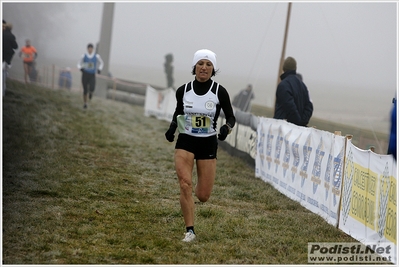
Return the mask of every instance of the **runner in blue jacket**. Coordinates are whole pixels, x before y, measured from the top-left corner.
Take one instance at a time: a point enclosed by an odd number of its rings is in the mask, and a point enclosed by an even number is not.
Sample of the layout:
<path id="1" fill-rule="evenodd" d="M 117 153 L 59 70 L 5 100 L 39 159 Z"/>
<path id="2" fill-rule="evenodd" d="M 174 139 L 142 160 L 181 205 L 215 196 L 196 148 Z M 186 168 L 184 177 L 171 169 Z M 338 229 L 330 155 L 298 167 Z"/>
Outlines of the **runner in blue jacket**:
<path id="1" fill-rule="evenodd" d="M 83 95 L 84 103 L 83 109 L 87 109 L 87 96 L 89 95 L 90 100 L 95 89 L 95 73 L 100 74 L 103 67 L 103 61 L 99 55 L 93 51 L 93 45 L 88 43 L 87 50 L 88 52 L 82 55 L 81 59 L 76 66 L 81 70 L 82 74 Z"/>

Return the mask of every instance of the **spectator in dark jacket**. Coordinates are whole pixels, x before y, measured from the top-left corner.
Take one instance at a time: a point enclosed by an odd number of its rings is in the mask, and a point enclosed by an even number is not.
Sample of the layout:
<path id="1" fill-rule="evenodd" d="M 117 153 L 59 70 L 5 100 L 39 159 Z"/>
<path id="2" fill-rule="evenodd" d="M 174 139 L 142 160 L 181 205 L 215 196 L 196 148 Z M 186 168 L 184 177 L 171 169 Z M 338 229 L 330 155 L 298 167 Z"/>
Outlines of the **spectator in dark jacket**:
<path id="1" fill-rule="evenodd" d="M 2 93 L 3 97 L 5 96 L 6 86 L 6 78 L 8 74 L 7 68 L 8 70 L 11 66 L 11 61 L 13 56 L 15 52 L 14 49 L 17 49 L 18 47 L 15 36 L 11 33 L 12 28 L 12 24 L 8 23 L 7 23 L 3 19 L 3 36 L 2 34 L 3 42 L 3 56 L 2 69 L 3 75 L 2 86 L 3 88 Z"/>
<path id="2" fill-rule="evenodd" d="M 251 84 L 248 84 L 247 88 L 239 92 L 239 94 L 235 96 L 233 100 L 232 105 L 242 111 L 246 112 L 250 111 L 250 103 L 251 101 L 254 97 L 253 89 Z"/>
<path id="3" fill-rule="evenodd" d="M 8 23 L 4 24 L 6 25 L 3 24 L 3 62 L 5 62 L 9 65 L 11 65 L 11 61 L 13 56 L 16 52 L 14 50 L 18 48 L 18 45 L 15 37 L 11 31 L 12 29 L 12 24 Z"/>
<path id="4" fill-rule="evenodd" d="M 291 57 L 287 57 L 284 62 L 283 67 L 283 74 L 280 76 L 281 80 L 277 87 L 276 94 L 276 99 L 274 117 L 276 119 L 282 119 L 299 126 L 307 126 L 312 115 L 313 111 L 313 105 L 310 99 L 308 90 L 306 86 L 298 77 L 296 72 L 297 66 L 296 60 Z"/>

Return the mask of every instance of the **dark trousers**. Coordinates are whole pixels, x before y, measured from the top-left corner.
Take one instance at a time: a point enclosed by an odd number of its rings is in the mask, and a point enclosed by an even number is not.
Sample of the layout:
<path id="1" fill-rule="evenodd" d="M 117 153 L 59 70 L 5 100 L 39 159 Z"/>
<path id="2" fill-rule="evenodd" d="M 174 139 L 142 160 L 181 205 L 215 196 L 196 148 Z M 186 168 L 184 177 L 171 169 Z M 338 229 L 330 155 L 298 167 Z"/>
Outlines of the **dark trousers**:
<path id="1" fill-rule="evenodd" d="M 13 57 L 14 53 L 14 52 L 12 53 L 3 53 L 3 61 L 4 61 L 9 65 L 11 65 L 11 61 Z"/>
<path id="2" fill-rule="evenodd" d="M 91 93 L 93 93 L 95 89 L 95 75 L 96 74 L 92 73 L 83 72 L 82 75 L 82 82 L 84 93 L 84 95 L 86 95 L 90 92 Z"/>

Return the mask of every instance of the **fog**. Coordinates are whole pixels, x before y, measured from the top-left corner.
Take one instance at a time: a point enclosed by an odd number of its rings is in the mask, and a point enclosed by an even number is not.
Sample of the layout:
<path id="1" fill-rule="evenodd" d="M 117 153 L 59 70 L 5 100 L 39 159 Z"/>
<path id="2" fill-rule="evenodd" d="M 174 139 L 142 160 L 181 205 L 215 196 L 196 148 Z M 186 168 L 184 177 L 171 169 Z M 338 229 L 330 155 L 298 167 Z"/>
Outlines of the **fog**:
<path id="1" fill-rule="evenodd" d="M 213 78 L 229 90 L 231 98 L 250 83 L 254 86 L 255 98 L 254 103 L 272 107 L 276 87 L 287 14 L 288 2 L 116 2 L 115 6 L 109 68 L 114 77 L 166 86 L 166 78 L 163 68 L 166 54 L 172 53 L 174 57 L 174 74 L 176 87 L 193 79 L 191 72 L 191 63 L 194 52 L 205 47 L 216 52 L 219 73 Z M 387 132 L 389 123 L 388 118 L 391 107 L 391 101 L 397 90 L 398 57 L 397 52 L 397 3 L 393 2 L 293 2 L 291 12 L 285 57 L 291 56 L 297 59 L 297 72 L 301 73 L 308 88 L 315 108 L 314 116 L 354 124 L 381 132 Z M 81 3 L 75 2 L 53 3 L 34 3 L 2 2 L 2 18 L 13 24 L 13 32 L 20 47 L 24 45 L 25 39 L 29 38 L 38 51 L 40 64 L 54 63 L 75 68 L 88 43 L 99 42 L 103 3 Z M 13 60 L 21 60 L 15 56 Z"/>

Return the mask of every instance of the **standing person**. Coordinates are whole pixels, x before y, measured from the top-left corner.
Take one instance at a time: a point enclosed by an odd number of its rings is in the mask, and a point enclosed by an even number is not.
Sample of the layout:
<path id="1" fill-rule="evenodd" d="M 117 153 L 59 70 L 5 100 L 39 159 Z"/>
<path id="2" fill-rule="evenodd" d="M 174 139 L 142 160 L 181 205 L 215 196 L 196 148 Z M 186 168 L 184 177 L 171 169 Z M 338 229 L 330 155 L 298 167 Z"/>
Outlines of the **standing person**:
<path id="1" fill-rule="evenodd" d="M 25 82 L 27 85 L 29 75 L 32 70 L 33 63 L 34 63 L 37 57 L 37 51 L 35 47 L 31 45 L 31 41 L 28 39 L 27 39 L 25 44 L 20 51 L 19 56 L 23 58 L 24 74 Z"/>
<path id="2" fill-rule="evenodd" d="M 10 23 L 3 24 L 3 62 L 5 62 L 9 65 L 7 66 L 10 67 L 12 58 L 15 53 L 14 49 L 15 50 L 18 49 L 18 45 L 16 41 L 16 38 L 12 32 L 12 24 Z"/>
<path id="3" fill-rule="evenodd" d="M 211 77 L 216 75 L 216 54 L 209 50 L 203 49 L 195 52 L 192 64 L 192 74 L 195 75 L 195 79 L 179 87 L 176 92 L 176 98 L 177 102 L 176 107 L 170 127 L 165 134 L 166 138 L 169 142 L 173 142 L 175 130 L 178 128 L 179 135 L 176 142 L 174 155 L 175 167 L 180 187 L 180 203 L 186 227 L 186 231 L 185 238 L 181 241 L 188 242 L 193 241 L 196 237 L 194 229 L 194 200 L 192 195 L 193 187 L 192 175 L 194 163 L 196 163 L 198 180 L 195 190 L 195 195 L 201 202 L 205 202 L 209 199 L 213 187 L 216 174 L 216 163 L 218 143 L 217 138 L 222 141 L 226 138 L 235 124 L 235 118 L 227 90 L 221 85 L 213 81 Z M 217 121 L 222 108 L 227 122 L 220 129 L 217 137 Z"/>
<path id="4" fill-rule="evenodd" d="M 175 89 L 174 86 L 173 69 L 174 69 L 172 64 L 173 60 L 173 54 L 167 54 L 165 57 L 164 69 L 166 74 L 167 82 L 167 88 L 170 88 Z"/>
<path id="5" fill-rule="evenodd" d="M 71 69 L 68 67 L 64 68 L 66 69 L 61 70 L 60 74 L 59 75 L 59 83 L 58 81 L 59 87 L 60 89 L 65 88 L 69 90 L 71 90 L 72 82 L 72 78 Z"/>
<path id="6" fill-rule="evenodd" d="M 313 105 L 310 99 L 308 90 L 305 84 L 298 77 L 296 72 L 297 66 L 296 60 L 291 57 L 287 57 L 284 62 L 283 67 L 283 73 L 280 77 L 282 81 L 277 85 L 275 109 L 273 118 L 278 119 L 283 119 L 300 126 L 305 126 L 308 124 L 313 112 Z"/>
<path id="7" fill-rule="evenodd" d="M 252 85 L 250 84 L 248 84 L 247 88 L 243 90 L 237 95 L 234 98 L 232 103 L 233 105 L 234 106 L 240 110 L 245 112 L 249 111 L 250 107 L 250 103 L 253 98 L 254 98 L 254 94 L 252 89 Z"/>
<path id="8" fill-rule="evenodd" d="M 86 109 L 87 107 L 87 100 L 92 98 L 92 95 L 95 89 L 95 73 L 100 74 L 104 64 L 101 56 L 93 51 L 93 44 L 89 43 L 87 47 L 87 53 L 84 53 L 81 58 L 77 65 L 77 67 L 81 70 L 82 74 L 83 96 L 84 104 L 83 108 Z"/>
<path id="9" fill-rule="evenodd" d="M 393 105 L 391 112 L 391 118 L 390 116 L 391 122 L 391 126 L 389 139 L 388 150 L 388 154 L 392 154 L 396 162 L 397 158 L 397 116 L 396 111 L 397 113 L 396 104 L 397 100 L 395 96 L 392 101 Z"/>
<path id="10" fill-rule="evenodd" d="M 14 49 L 18 49 L 18 45 L 15 37 L 11 31 L 12 29 L 12 24 L 8 23 L 7 23 L 3 19 L 3 36 L 2 34 L 3 40 L 3 63 L 2 67 L 3 71 L 3 96 L 5 95 L 7 70 L 11 67 L 11 62 L 12 58 L 15 53 Z"/>

